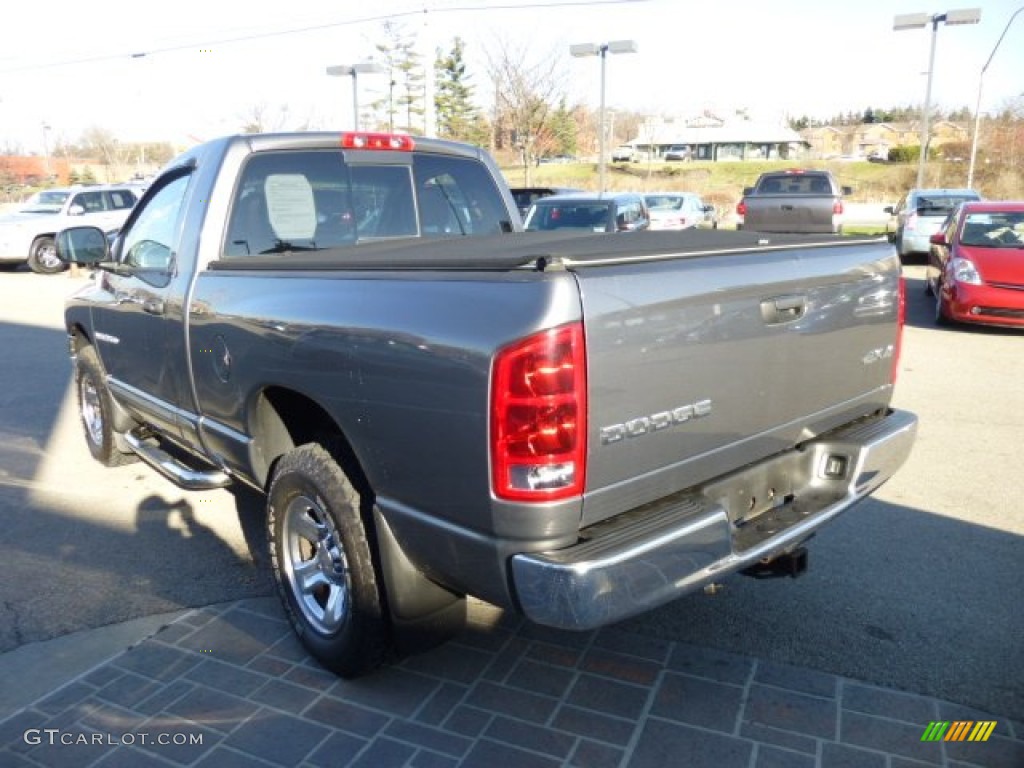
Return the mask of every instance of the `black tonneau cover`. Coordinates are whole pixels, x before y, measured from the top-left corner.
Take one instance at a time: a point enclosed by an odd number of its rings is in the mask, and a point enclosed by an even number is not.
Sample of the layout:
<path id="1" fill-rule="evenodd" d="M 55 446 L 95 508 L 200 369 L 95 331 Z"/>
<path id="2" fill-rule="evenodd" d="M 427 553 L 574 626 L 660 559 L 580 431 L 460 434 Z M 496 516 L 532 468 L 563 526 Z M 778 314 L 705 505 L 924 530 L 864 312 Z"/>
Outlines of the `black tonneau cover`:
<path id="1" fill-rule="evenodd" d="M 523 232 L 470 237 L 412 238 L 364 243 L 351 246 L 315 251 L 298 251 L 218 260 L 210 263 L 210 270 L 375 270 L 379 269 L 464 270 L 484 270 L 505 271 L 518 268 L 546 269 L 609 263 L 640 258 L 683 257 L 750 250 L 837 245 L 853 241 L 877 240 L 881 238 L 831 235 L 771 234 L 744 230 L 694 230 L 680 231 L 644 231 L 625 233 Z"/>

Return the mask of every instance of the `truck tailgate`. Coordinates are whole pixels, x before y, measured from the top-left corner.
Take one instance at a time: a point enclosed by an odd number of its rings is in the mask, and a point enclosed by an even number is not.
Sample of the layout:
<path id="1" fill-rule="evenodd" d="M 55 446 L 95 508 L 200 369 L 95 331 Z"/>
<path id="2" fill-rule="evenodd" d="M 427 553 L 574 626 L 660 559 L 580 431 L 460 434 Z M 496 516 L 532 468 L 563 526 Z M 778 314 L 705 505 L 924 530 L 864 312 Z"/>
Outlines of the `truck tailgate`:
<path id="1" fill-rule="evenodd" d="M 769 195 L 746 197 L 747 208 L 744 220 L 744 229 L 756 231 L 818 233 L 831 233 L 835 231 L 833 215 L 834 198 L 830 196 L 804 195 Z"/>
<path id="2" fill-rule="evenodd" d="M 884 408 L 890 400 L 899 293 L 899 266 L 892 247 L 883 241 L 831 241 L 827 243 L 648 259 L 572 264 L 582 289 L 588 359 L 589 415 L 588 462 L 584 525 L 710 479 L 726 468 L 740 467 L 778 453 L 858 417 Z"/>

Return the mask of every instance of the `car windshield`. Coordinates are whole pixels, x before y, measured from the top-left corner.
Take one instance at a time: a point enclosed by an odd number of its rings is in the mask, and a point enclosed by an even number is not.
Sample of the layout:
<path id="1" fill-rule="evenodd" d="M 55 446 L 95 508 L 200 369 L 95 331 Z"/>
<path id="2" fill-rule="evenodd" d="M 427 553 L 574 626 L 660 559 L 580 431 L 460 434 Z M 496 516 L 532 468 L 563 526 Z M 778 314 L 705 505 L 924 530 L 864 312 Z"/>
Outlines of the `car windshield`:
<path id="1" fill-rule="evenodd" d="M 961 232 L 960 243 L 965 246 L 1003 248 L 1007 247 L 1024 248 L 1024 211 L 1018 212 L 1000 212 L 968 213 Z"/>
<path id="2" fill-rule="evenodd" d="M 69 196 L 71 192 L 59 190 L 46 190 L 33 194 L 22 209 L 23 212 L 36 213 L 51 213 L 59 211 L 62 206 Z"/>

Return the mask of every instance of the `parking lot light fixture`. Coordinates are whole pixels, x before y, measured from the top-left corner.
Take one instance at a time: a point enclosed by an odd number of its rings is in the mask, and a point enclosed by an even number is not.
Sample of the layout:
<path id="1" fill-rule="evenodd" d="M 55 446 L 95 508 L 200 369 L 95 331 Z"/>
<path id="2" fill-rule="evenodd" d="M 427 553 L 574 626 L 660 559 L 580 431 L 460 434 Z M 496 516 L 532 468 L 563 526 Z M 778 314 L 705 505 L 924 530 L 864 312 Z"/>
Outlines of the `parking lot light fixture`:
<path id="1" fill-rule="evenodd" d="M 967 188 L 973 188 L 973 183 L 978 141 L 980 129 L 980 114 L 983 83 L 985 74 L 995 54 L 1016 17 L 1024 10 L 1024 5 L 1012 14 L 980 72 L 974 123 L 967 179 Z"/>
<path id="2" fill-rule="evenodd" d="M 386 71 L 379 63 L 371 59 L 349 65 L 335 65 L 326 67 L 326 74 L 330 76 L 352 76 L 353 122 L 353 129 L 359 131 L 359 106 L 357 78 L 358 74 L 378 74 Z"/>
<path id="3" fill-rule="evenodd" d="M 638 44 L 632 40 L 617 40 L 604 43 L 584 43 L 570 45 L 570 55 L 576 57 L 600 56 L 601 61 L 600 86 L 599 127 L 598 133 L 599 145 L 599 192 L 604 193 L 606 186 L 606 152 L 605 117 L 606 92 L 605 61 L 607 53 L 638 53 Z"/>
<path id="4" fill-rule="evenodd" d="M 937 32 L 940 23 L 951 25 L 973 24 L 980 22 L 981 8 L 954 10 L 939 14 L 918 13 L 898 15 L 894 17 L 893 30 L 898 31 L 923 28 L 930 23 L 932 27 L 932 33 L 926 92 L 921 121 L 920 154 L 917 173 L 916 188 L 923 187 L 924 175 L 929 139 L 929 125 L 931 93 L 934 67 Z"/>

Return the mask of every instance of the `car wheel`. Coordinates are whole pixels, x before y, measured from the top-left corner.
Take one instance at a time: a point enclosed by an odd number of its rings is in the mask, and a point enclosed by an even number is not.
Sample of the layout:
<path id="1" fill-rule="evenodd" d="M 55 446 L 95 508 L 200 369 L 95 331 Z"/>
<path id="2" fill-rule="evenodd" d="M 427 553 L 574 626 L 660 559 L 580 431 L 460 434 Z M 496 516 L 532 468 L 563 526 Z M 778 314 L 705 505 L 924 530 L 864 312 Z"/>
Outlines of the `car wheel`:
<path id="1" fill-rule="evenodd" d="M 55 274 L 63 271 L 68 266 L 60 261 L 57 256 L 55 241 L 52 237 L 40 237 L 32 245 L 27 261 L 31 270 L 40 274 Z"/>
<path id="2" fill-rule="evenodd" d="M 367 528 L 360 512 L 361 498 L 340 466 L 325 448 L 317 444 L 306 444 L 287 453 L 278 463 L 268 495 L 268 532 L 271 556 L 280 596 L 291 624 L 305 647 L 323 666 L 344 677 L 356 677 L 370 672 L 382 664 L 391 644 L 381 583 L 375 568 Z"/>
<path id="3" fill-rule="evenodd" d="M 113 402 L 97 355 L 93 347 L 86 346 L 77 352 L 75 359 L 75 380 L 80 416 L 89 450 L 94 459 L 109 467 L 124 465 L 136 461 L 137 457 L 133 454 L 120 451 L 115 441 L 113 426 Z"/>

